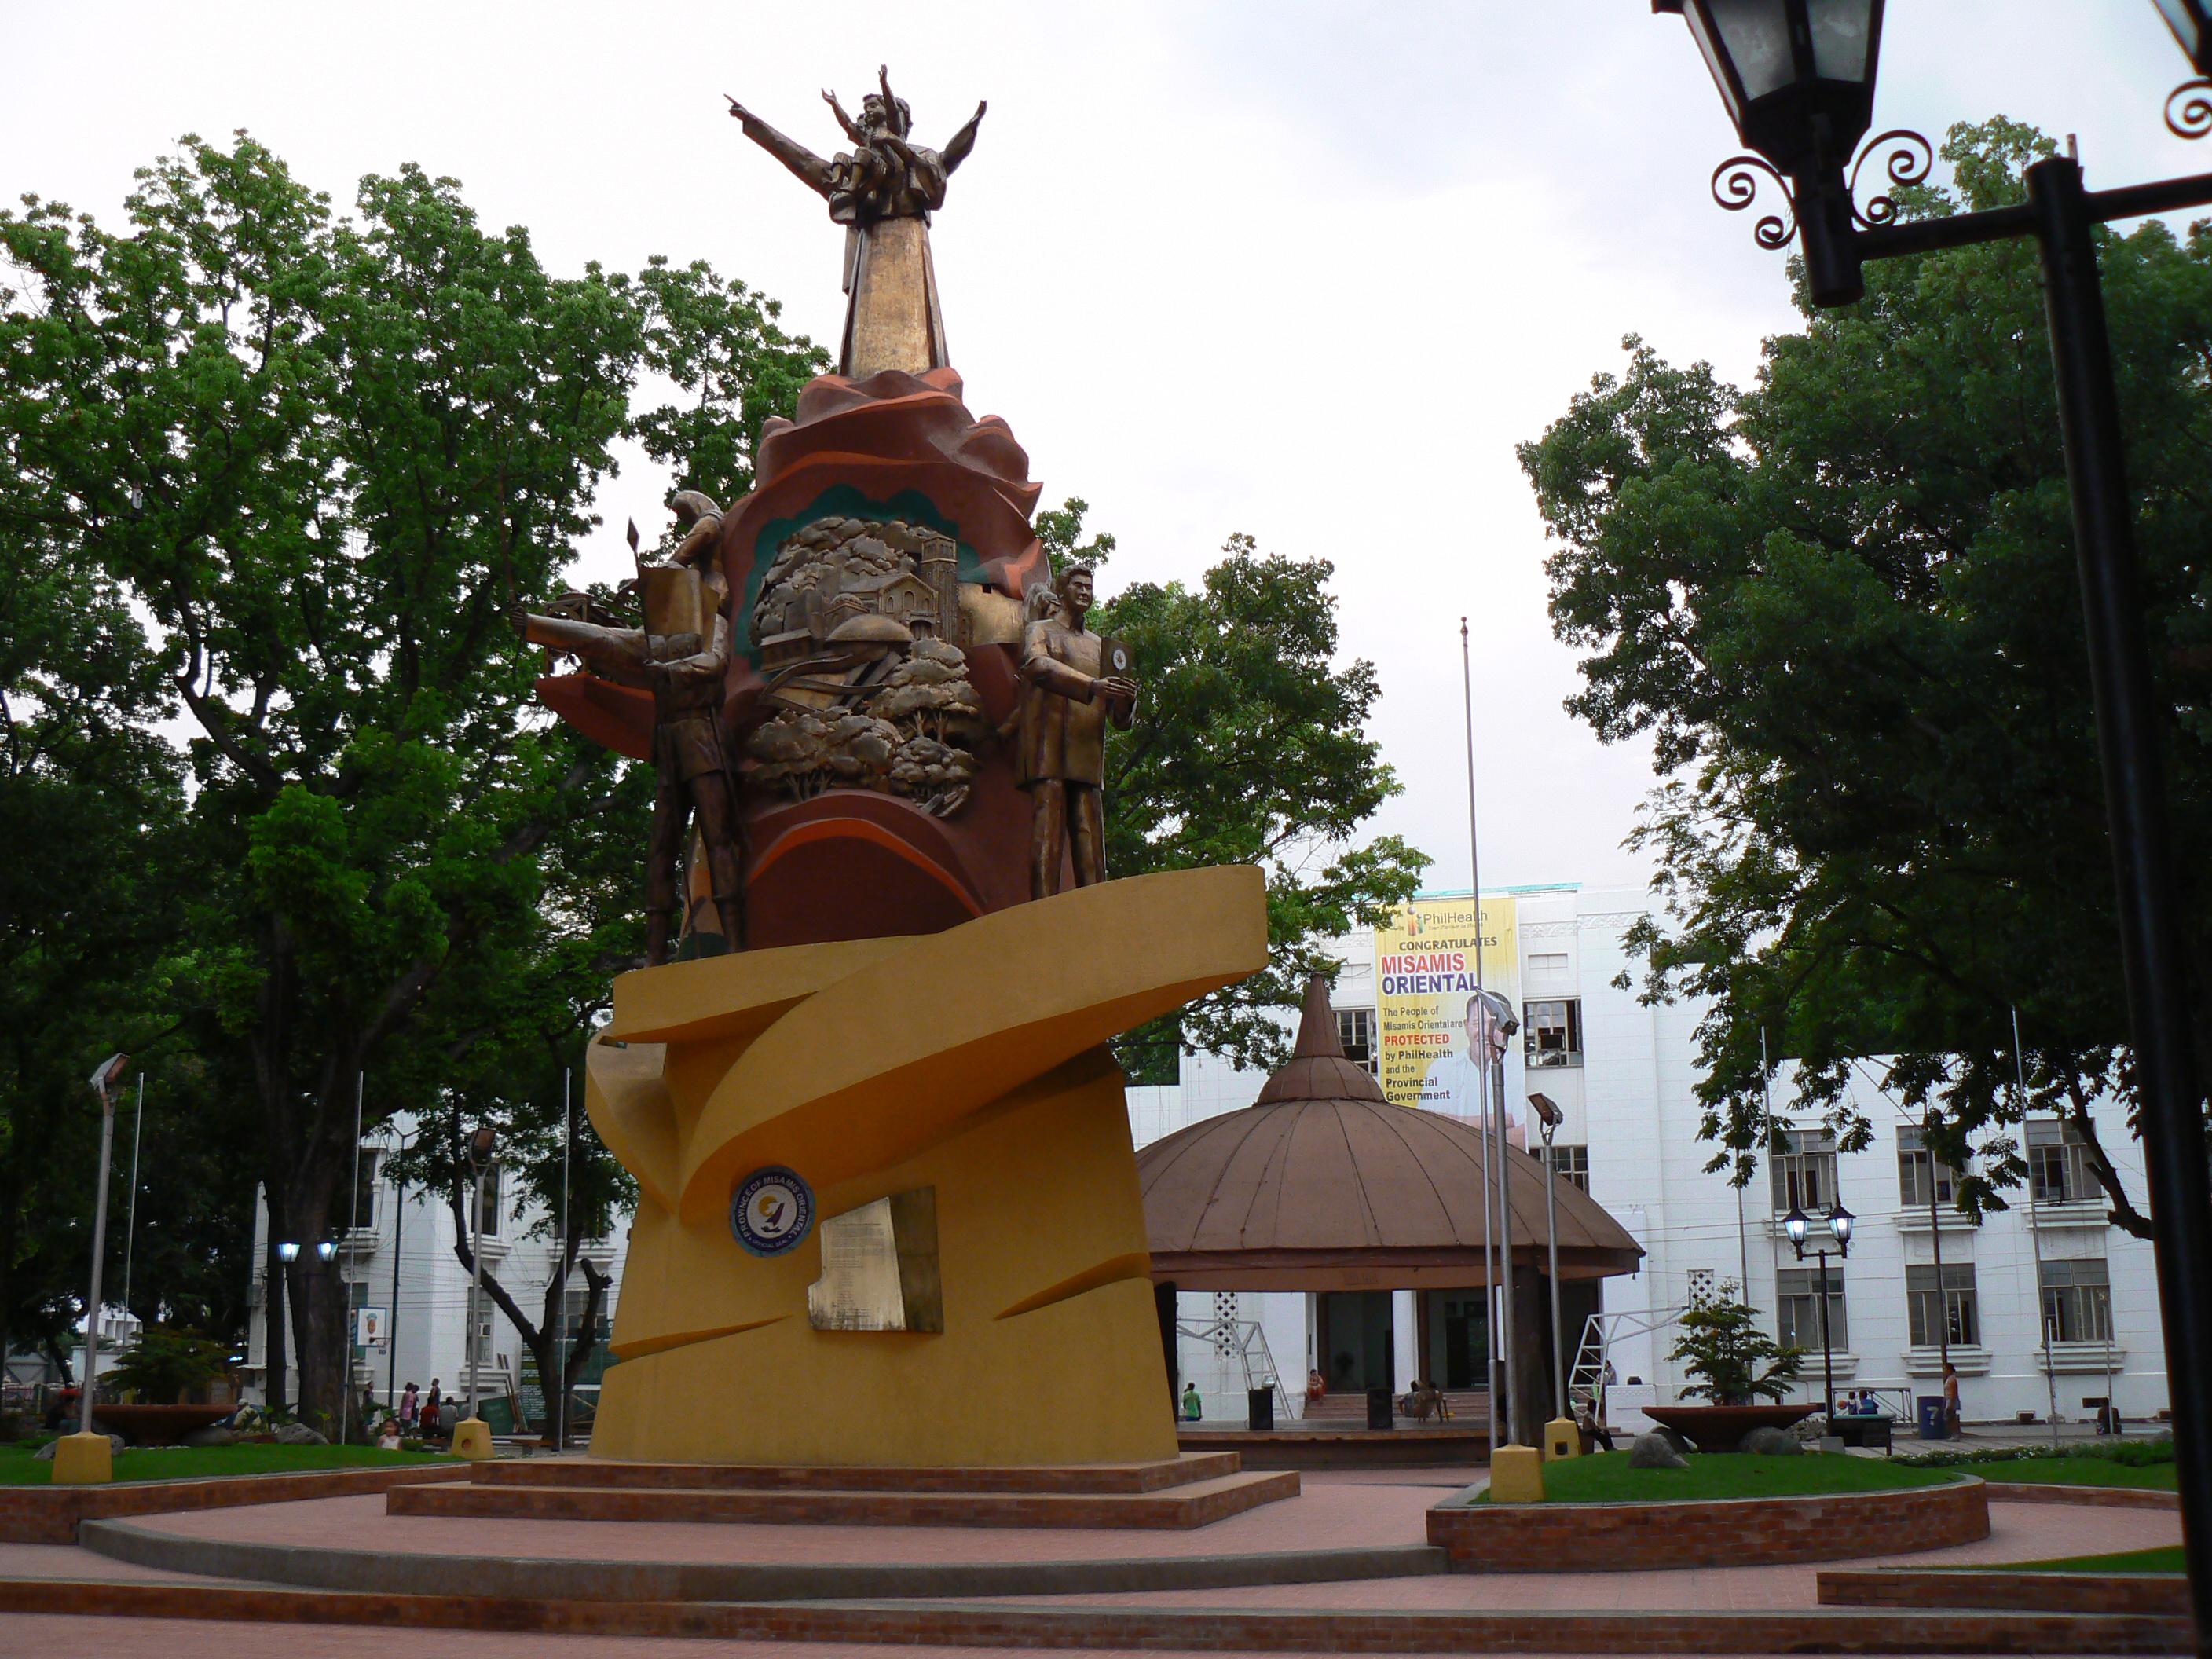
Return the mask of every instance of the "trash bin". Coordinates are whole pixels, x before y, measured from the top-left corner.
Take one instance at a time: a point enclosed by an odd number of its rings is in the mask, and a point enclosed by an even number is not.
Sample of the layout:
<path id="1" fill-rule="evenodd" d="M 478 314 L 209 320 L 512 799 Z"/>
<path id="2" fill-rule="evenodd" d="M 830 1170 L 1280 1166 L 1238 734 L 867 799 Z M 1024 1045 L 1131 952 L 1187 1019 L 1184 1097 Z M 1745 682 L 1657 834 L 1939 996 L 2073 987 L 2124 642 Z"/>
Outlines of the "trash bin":
<path id="1" fill-rule="evenodd" d="M 1917 1396 L 1917 1413 L 1918 1434 L 1923 1440 L 1943 1440 L 1949 1437 L 1945 1398 L 1939 1395 Z"/>
<path id="2" fill-rule="evenodd" d="M 1248 1389 L 1248 1428 L 1254 1432 L 1271 1432 L 1274 1430 L 1273 1390 L 1273 1387 L 1255 1388 Z"/>
<path id="3" fill-rule="evenodd" d="M 1395 1427 L 1394 1401 L 1391 1390 L 1387 1388 L 1374 1388 L 1367 1390 L 1367 1427 L 1370 1430 L 1389 1430 Z"/>

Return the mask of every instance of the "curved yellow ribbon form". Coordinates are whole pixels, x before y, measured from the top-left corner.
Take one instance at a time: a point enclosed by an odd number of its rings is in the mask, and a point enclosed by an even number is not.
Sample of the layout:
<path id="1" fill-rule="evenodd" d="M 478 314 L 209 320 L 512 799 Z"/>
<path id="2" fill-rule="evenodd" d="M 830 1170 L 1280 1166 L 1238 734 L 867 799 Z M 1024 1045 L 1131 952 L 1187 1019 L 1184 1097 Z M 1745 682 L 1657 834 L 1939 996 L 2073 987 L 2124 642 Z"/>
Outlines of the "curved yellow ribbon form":
<path id="1" fill-rule="evenodd" d="M 1264 882 L 1258 868 L 1237 866 L 1131 878 L 998 911 L 938 935 L 866 942 L 878 954 L 796 1001 L 730 1059 L 692 1126 L 680 1126 L 679 1212 L 688 1224 L 714 1218 L 743 1172 L 771 1162 L 793 1167 L 819 1190 L 913 1156 L 1009 1091 L 1118 1034 L 1266 965 Z"/>

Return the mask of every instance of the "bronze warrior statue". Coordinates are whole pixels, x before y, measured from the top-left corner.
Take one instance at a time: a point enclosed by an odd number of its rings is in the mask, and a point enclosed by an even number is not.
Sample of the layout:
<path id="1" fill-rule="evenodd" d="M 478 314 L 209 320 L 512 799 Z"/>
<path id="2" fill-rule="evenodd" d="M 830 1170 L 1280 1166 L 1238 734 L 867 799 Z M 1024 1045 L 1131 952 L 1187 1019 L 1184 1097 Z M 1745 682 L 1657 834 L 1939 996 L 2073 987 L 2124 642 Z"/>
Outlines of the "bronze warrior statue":
<path id="1" fill-rule="evenodd" d="M 638 579 L 644 627 L 618 628 L 512 608 L 509 621 L 528 641 L 574 655 L 605 678 L 651 690 L 655 705 L 653 756 L 658 776 L 647 875 L 647 963 L 667 962 L 679 907 L 679 872 L 687 831 L 695 820 L 705 855 L 714 902 L 729 949 L 743 948 L 744 909 L 735 789 L 718 714 L 731 647 L 723 580 L 713 548 L 721 512 L 709 498 L 687 490 L 672 502 L 685 534 L 669 562 L 641 567 Z"/>
<path id="2" fill-rule="evenodd" d="M 980 102 L 975 113 L 939 152 L 911 143 L 909 107 L 890 88 L 886 68 L 879 68 L 879 91 L 865 96 L 857 122 L 830 91 L 822 94 L 854 149 L 825 161 L 729 98 L 730 114 L 742 122 L 745 134 L 827 200 L 832 218 L 848 230 L 844 277 L 848 306 L 838 373 L 859 380 L 888 368 L 917 374 L 946 365 L 943 325 L 927 238 L 928 215 L 944 204 L 947 179 L 972 150 L 987 103 Z"/>
<path id="3" fill-rule="evenodd" d="M 1029 623 L 1024 629 L 1020 673 L 1023 687 L 1018 713 L 1018 780 L 1032 797 L 1031 896 L 1039 899 L 1057 892 L 1063 849 L 1072 850 L 1075 881 L 1080 886 L 1104 880 L 1103 791 L 1106 723 L 1125 731 L 1131 726 L 1139 689 L 1129 677 L 1103 672 L 1104 641 L 1084 626 L 1094 598 L 1094 573 L 1088 566 L 1076 566 L 1060 577 L 1058 611 Z"/>

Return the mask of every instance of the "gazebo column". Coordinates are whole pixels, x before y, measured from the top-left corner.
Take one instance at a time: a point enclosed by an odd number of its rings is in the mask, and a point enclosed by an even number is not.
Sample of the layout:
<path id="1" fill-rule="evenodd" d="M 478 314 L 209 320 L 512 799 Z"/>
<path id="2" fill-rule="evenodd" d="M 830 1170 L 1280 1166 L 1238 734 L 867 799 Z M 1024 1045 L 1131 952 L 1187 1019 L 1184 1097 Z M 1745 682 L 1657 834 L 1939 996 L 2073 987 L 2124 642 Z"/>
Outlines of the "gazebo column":
<path id="1" fill-rule="evenodd" d="M 1177 1294 L 1175 1284 L 1170 1281 L 1155 1283 L 1156 1313 L 1162 1342 L 1168 1389 L 1171 1405 L 1180 1420 L 1181 1385 L 1178 1346 L 1176 1335 Z"/>

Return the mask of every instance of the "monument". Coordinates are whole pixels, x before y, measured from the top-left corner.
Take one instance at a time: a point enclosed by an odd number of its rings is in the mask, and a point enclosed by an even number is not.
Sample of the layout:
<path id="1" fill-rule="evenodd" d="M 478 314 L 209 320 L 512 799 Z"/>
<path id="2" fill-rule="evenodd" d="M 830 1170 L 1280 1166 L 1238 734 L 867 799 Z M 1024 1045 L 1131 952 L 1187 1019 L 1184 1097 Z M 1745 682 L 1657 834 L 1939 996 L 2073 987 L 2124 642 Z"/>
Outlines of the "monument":
<path id="1" fill-rule="evenodd" d="M 1115 1034 L 1261 969 L 1267 950 L 1261 876 L 1244 866 L 1108 880 L 1101 788 L 1105 731 L 1141 717 L 1141 665 L 1086 628 L 1091 574 L 1069 571 L 1057 591 L 1030 519 L 1040 491 L 1006 422 L 970 414 L 949 358 L 929 245 L 930 216 L 973 144 L 984 106 L 938 152 L 913 142 L 909 112 L 882 74 L 856 120 L 824 94 L 853 149 L 823 160 L 731 100 L 746 134 L 822 196 L 845 233 L 848 310 L 837 372 L 817 377 L 759 441 L 754 491 L 720 513 L 704 497 L 678 497 L 681 546 L 638 570 L 634 612 L 579 596 L 514 620 L 526 638 L 581 665 L 538 681 L 541 699 L 593 737 L 659 768 L 647 894 L 648 966 L 622 975 L 586 1066 L 591 1119 L 641 1188 L 592 1450 L 602 1458 L 706 1463 L 963 1468 L 1143 1462 L 1176 1455 Z"/>

